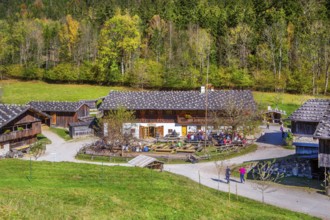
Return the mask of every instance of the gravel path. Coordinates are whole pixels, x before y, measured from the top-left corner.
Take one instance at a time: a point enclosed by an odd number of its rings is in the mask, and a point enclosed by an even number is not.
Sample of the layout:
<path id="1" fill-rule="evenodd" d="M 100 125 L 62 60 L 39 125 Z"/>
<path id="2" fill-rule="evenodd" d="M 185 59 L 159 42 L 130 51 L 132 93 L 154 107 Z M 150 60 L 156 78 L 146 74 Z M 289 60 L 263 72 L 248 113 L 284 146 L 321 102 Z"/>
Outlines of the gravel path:
<path id="1" fill-rule="evenodd" d="M 273 191 L 265 194 L 265 202 L 269 204 L 295 211 L 304 213 L 319 217 L 323 219 L 330 219 L 330 198 L 303 188 L 278 185 L 274 185 L 269 190 Z M 258 150 L 252 153 L 238 157 L 223 161 L 223 167 L 230 166 L 236 164 L 241 164 L 244 162 L 272 158 L 279 158 L 294 154 L 294 150 L 288 150 L 276 145 L 281 145 L 282 143 L 281 134 L 278 126 L 271 126 L 269 130 L 264 130 L 265 135 L 257 140 Z M 177 174 L 188 177 L 193 180 L 209 187 L 220 190 L 225 192 L 229 192 L 229 187 L 225 180 L 224 173 L 220 174 L 220 178 L 219 180 L 217 169 L 214 162 L 209 162 L 207 163 L 187 164 L 165 165 L 165 170 Z M 236 186 L 237 188 L 237 193 L 242 196 L 261 201 L 261 192 L 255 189 L 255 184 L 249 180 L 243 184 L 239 182 L 239 178 L 231 178 L 230 187 L 230 192 L 236 194 Z"/>
<path id="2" fill-rule="evenodd" d="M 276 185 L 271 188 L 273 192 L 265 194 L 265 202 L 269 204 L 299 212 L 305 213 L 325 219 L 330 219 L 330 199 L 325 196 L 305 189 L 294 187 L 289 187 Z M 206 186 L 226 192 L 229 190 L 229 186 L 225 182 L 223 173 L 218 179 L 217 169 L 214 162 L 206 162 L 208 163 L 186 164 L 181 164 L 165 165 L 165 170 L 169 172 L 188 177 L 192 180 L 200 183 Z M 287 150 L 277 146 L 282 144 L 281 135 L 277 126 L 271 126 L 269 130 L 264 130 L 265 134 L 257 140 L 258 150 L 252 153 L 238 157 L 223 161 L 223 166 L 236 164 L 240 164 L 247 161 L 271 158 L 284 157 L 295 153 L 293 150 Z M 54 161 L 59 162 L 64 161 L 80 163 L 101 164 L 100 162 L 87 162 L 74 159 L 77 152 L 84 144 L 92 142 L 94 138 L 89 138 L 74 140 L 66 142 L 61 138 L 52 132 L 44 129 L 43 134 L 53 142 L 47 146 L 46 153 L 37 160 Z M 230 191 L 235 194 L 236 188 L 239 195 L 256 200 L 261 201 L 261 193 L 255 189 L 253 182 L 248 181 L 244 184 L 239 183 L 237 178 L 232 178 L 230 184 Z M 104 165 L 112 165 L 131 166 L 127 164 L 118 164 L 104 163 Z"/>

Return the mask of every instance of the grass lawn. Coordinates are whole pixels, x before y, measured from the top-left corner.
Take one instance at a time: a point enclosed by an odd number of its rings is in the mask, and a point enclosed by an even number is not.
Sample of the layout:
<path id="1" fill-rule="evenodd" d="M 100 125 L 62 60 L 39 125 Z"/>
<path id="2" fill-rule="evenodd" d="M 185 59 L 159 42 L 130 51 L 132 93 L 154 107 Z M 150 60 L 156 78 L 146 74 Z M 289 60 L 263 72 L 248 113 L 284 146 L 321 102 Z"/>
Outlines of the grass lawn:
<path id="1" fill-rule="evenodd" d="M 55 133 L 59 136 L 66 141 L 70 140 L 72 139 L 69 134 L 69 131 L 67 129 L 61 128 L 52 127 L 48 128 L 51 129 L 49 130 Z"/>
<path id="2" fill-rule="evenodd" d="M 109 93 L 110 90 L 124 90 L 120 87 L 94 86 L 96 85 L 59 84 L 49 84 L 44 82 L 38 81 L 26 81 L 8 80 L 0 81 L 0 85 L 3 89 L 3 103 L 20 104 L 24 104 L 28 102 L 33 100 L 48 101 L 75 101 L 89 99 L 96 99 L 100 97 L 105 96 Z"/>
<path id="3" fill-rule="evenodd" d="M 39 162 L 32 162 L 32 178 L 29 182 L 30 168 L 29 161 L 6 159 L 0 161 L 0 219 L 181 219 L 289 219 L 315 219 L 307 215 L 267 205 L 245 198 L 239 197 L 228 202 L 226 193 L 220 193 L 215 190 L 202 186 L 186 178 L 164 172 L 158 172 L 146 169 L 121 167 L 117 166 L 110 167 L 87 164 Z"/>

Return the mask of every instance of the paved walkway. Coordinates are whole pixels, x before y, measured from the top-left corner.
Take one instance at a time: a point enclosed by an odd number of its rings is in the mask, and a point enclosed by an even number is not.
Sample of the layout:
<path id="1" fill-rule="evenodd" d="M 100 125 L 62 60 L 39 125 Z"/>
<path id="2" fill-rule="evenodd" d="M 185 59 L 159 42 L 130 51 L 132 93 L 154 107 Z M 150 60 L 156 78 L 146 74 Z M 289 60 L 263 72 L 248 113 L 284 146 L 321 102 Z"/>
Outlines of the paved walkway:
<path id="1" fill-rule="evenodd" d="M 299 212 L 305 213 L 325 219 L 330 219 L 330 199 L 323 195 L 295 187 L 288 187 L 276 185 L 271 188 L 273 192 L 265 194 L 265 202 L 269 204 Z M 270 158 L 283 157 L 294 154 L 294 151 L 284 149 L 278 146 L 282 144 L 281 135 L 278 126 L 271 126 L 269 130 L 264 129 L 265 135 L 257 140 L 258 147 L 257 151 L 249 154 L 223 161 L 223 167 L 226 167 L 227 165 L 240 164 L 246 161 L 265 159 Z M 203 185 L 226 192 L 228 192 L 229 187 L 225 182 L 223 173 L 218 179 L 217 169 L 214 162 L 206 162 L 208 163 L 186 164 L 181 164 L 165 165 L 165 170 L 177 174 L 187 177 L 199 183 L 199 178 Z M 53 142 L 47 146 L 46 153 L 37 160 L 56 161 L 65 161 L 81 163 L 102 164 L 98 162 L 87 162 L 74 159 L 77 152 L 83 145 L 94 141 L 90 138 L 86 139 L 74 140 L 66 142 L 55 134 L 47 130 L 43 130 L 43 134 Z M 230 185 L 231 192 L 235 194 L 236 185 L 239 195 L 256 200 L 261 201 L 261 193 L 255 189 L 254 184 L 248 180 L 245 184 L 238 183 L 238 178 L 232 178 Z M 120 165 L 118 164 L 104 163 L 104 165 Z M 131 166 L 127 164 L 119 164 L 125 166 Z"/>

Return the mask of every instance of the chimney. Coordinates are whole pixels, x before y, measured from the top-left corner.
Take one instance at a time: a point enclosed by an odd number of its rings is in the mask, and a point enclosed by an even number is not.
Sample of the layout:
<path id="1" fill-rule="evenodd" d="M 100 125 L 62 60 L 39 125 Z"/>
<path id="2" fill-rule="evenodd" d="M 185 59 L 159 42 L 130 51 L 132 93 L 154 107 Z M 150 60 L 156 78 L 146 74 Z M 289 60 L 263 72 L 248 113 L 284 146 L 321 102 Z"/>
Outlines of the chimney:
<path id="1" fill-rule="evenodd" d="M 201 86 L 201 94 L 204 94 L 205 92 L 205 86 Z"/>

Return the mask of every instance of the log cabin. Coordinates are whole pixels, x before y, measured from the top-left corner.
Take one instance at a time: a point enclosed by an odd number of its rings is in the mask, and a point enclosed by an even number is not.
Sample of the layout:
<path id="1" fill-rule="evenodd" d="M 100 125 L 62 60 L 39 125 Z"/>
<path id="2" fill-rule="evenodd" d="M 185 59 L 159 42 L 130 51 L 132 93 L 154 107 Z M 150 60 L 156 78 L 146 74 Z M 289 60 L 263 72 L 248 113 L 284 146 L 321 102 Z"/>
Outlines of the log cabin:
<path id="1" fill-rule="evenodd" d="M 322 117 L 320 122 L 316 129 L 315 133 L 314 134 L 314 138 L 318 139 L 319 141 L 318 163 L 319 168 L 320 167 L 326 167 L 330 168 L 330 107 L 329 107 Z"/>
<path id="2" fill-rule="evenodd" d="M 306 102 L 298 109 L 287 118 L 291 121 L 291 128 L 292 132 L 295 136 L 295 140 L 293 144 L 296 145 L 296 152 L 300 152 L 300 154 L 307 154 L 307 152 L 317 152 L 315 161 L 317 161 L 319 167 L 330 167 L 330 104 L 330 100 L 324 99 L 311 99 Z M 315 148 L 315 142 L 316 144 L 316 151 Z M 309 158 L 313 159 L 312 157 Z"/>
<path id="3" fill-rule="evenodd" d="M 289 116 L 288 118 L 291 122 L 291 129 L 293 134 L 296 135 L 301 136 L 312 137 L 315 132 L 316 128 L 321 120 L 325 112 L 328 108 L 330 102 L 329 100 L 321 99 L 311 99 L 306 102 L 298 109 Z"/>
<path id="4" fill-rule="evenodd" d="M 72 123 L 81 121 L 86 120 L 90 120 L 89 113 L 89 105 L 83 102 L 58 102 L 52 101 L 54 102 L 40 101 L 32 101 L 28 103 L 28 105 L 34 108 L 51 116 L 51 119 L 48 123 L 49 126 L 60 127 L 66 128 L 69 127 L 69 123 Z"/>
<path id="5" fill-rule="evenodd" d="M 137 138 L 160 137 L 172 134 L 174 131 L 182 136 L 186 136 L 188 132 L 195 132 L 199 130 L 205 130 L 205 124 L 211 125 L 214 118 L 210 117 L 210 112 L 224 112 L 230 107 L 234 107 L 238 109 L 243 109 L 244 114 L 248 114 L 256 110 L 256 105 L 251 91 L 228 90 L 228 91 L 221 90 L 215 91 L 206 91 L 201 90 L 201 92 L 197 91 L 128 91 L 124 92 L 118 91 L 111 91 L 101 104 L 100 109 L 105 115 L 110 111 L 118 109 L 120 107 L 134 111 L 136 119 L 134 123 L 128 123 L 123 127 L 130 129 L 130 133 Z"/>
<path id="6" fill-rule="evenodd" d="M 5 149 L 10 150 L 9 149 L 26 145 L 33 143 L 37 140 L 37 135 L 41 133 L 41 125 L 42 121 L 46 121 L 50 119 L 50 116 L 33 108 L 29 106 L 13 105 L 0 104 L 0 151 Z"/>

